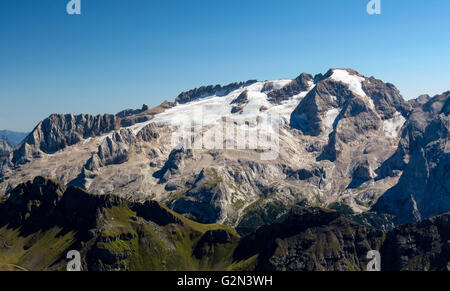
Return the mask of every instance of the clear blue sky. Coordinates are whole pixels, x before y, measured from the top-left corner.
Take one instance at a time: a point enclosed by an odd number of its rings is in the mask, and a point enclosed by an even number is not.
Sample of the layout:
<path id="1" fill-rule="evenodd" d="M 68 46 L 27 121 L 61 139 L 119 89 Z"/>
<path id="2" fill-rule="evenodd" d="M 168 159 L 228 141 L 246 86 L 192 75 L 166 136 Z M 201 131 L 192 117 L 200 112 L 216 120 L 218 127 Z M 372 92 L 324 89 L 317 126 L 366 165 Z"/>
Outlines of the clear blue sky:
<path id="1" fill-rule="evenodd" d="M 423 93 L 436 94 L 450 89 L 450 0 L 382 0 L 382 15 L 373 17 L 366 13 L 367 0 L 162 0 L 82 0 L 82 16 L 67 16 L 65 9 L 68 0 L 0 0 L 0 129 L 29 131 L 41 120 L 52 113 L 115 113 L 126 108 L 139 108 L 143 103 L 153 106 L 164 100 L 172 100 L 182 91 L 204 85 L 254 79 L 294 78 L 302 72 L 314 73 L 325 72 L 331 67 L 351 67 L 366 75 L 371 75 L 395 84 L 406 98 L 412 98 Z"/>

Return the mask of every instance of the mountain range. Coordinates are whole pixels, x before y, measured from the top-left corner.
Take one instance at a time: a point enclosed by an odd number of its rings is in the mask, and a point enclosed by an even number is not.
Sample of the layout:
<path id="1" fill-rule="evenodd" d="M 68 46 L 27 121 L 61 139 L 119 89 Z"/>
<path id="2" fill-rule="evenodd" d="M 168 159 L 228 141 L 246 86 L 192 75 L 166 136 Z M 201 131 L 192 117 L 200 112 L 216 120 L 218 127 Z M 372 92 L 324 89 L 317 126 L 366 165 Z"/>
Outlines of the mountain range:
<path id="1" fill-rule="evenodd" d="M 6 141 L 11 145 L 14 147 L 21 143 L 24 139 L 29 133 L 22 132 L 18 132 L 6 130 L 0 130 L 0 138 L 5 141 Z"/>
<path id="2" fill-rule="evenodd" d="M 153 210 L 165 217 L 169 213 L 191 225 L 205 229 L 205 225 L 219 225 L 220 233 L 196 233 L 198 239 L 205 234 L 207 256 L 192 254 L 185 258 L 186 268 L 243 266 L 260 270 L 362 269 L 362 251 L 372 247 L 395 255 L 385 269 L 446 269 L 447 265 L 426 252 L 421 241 L 411 253 L 417 253 L 413 262 L 396 255 L 406 251 L 402 236 L 419 240 L 419 234 L 440 242 L 433 245 L 433 252 L 448 254 L 448 213 L 450 209 L 450 163 L 449 159 L 450 91 L 433 97 L 426 95 L 406 101 L 395 86 L 372 77 L 366 77 L 351 69 L 331 69 L 324 74 L 312 75 L 303 73 L 293 80 L 258 81 L 253 80 L 225 85 L 210 85 L 182 93 L 172 102 L 166 101 L 154 108 L 128 109 L 115 114 L 93 115 L 54 114 L 39 123 L 16 148 L 5 148 L 0 163 L 0 190 L 9 209 L 19 193 L 26 196 L 36 183 L 52 183 L 40 176 L 48 178 L 61 188 L 48 207 L 60 207 L 67 191 L 89 196 L 110 206 L 112 202 L 126 205 L 127 220 L 146 203 L 165 210 Z M 224 120 L 247 125 L 244 136 L 234 133 L 221 143 L 224 148 L 188 147 L 185 140 L 174 144 L 174 135 L 190 133 L 205 138 Z M 275 116 L 277 125 L 277 156 L 273 159 L 261 159 L 268 148 L 249 148 L 252 123 L 265 124 Z M 325 237 L 327 242 L 339 241 L 338 247 L 347 246 L 346 233 L 341 227 L 360 234 L 365 247 L 352 253 L 338 251 L 327 253 L 324 246 L 310 243 L 332 230 L 334 237 Z M 123 265 L 117 259 L 114 264 L 94 265 L 98 269 L 142 269 Z M 39 198 L 26 202 L 28 211 L 47 207 Z M 200 133 L 185 127 L 200 117 L 202 126 Z M 235 249 L 207 245 L 216 239 L 230 243 Z M 86 250 L 91 254 L 91 239 L 68 238 L 67 244 L 81 241 L 90 245 Z M 88 216 L 100 223 L 89 228 L 104 230 L 104 221 L 99 222 L 98 213 Z M 274 244 L 253 249 L 248 245 L 256 244 L 260 239 Z M 314 229 L 312 235 L 309 226 L 294 225 L 303 221 L 306 216 Z M 147 218 L 138 214 L 137 221 L 148 223 L 160 218 Z M 136 252 L 135 238 L 141 241 L 139 234 L 128 241 L 133 241 L 131 253 Z M 69 233 L 82 231 L 70 221 Z M 18 229 L 29 223 L 25 220 L 15 222 Z M 17 215 L 2 218 L 5 225 Z M 290 223 L 285 233 L 275 231 Z M 87 256 L 85 260 L 94 262 L 99 258 Z M 280 245 L 280 240 L 270 235 L 287 240 L 285 245 Z M 182 234 L 180 223 L 172 222 L 178 230 Z M 190 265 L 192 256 L 197 258 L 194 265 Z M 326 252 L 320 257 L 318 249 Z M 352 249 L 360 248 L 351 242 Z M 154 266 L 162 266 L 158 259 Z M 430 230 L 424 225 L 435 225 Z M 298 233 L 289 233 L 290 227 Z M 149 233 L 142 240 L 149 240 Z M 227 127 L 218 130 L 228 132 Z"/>

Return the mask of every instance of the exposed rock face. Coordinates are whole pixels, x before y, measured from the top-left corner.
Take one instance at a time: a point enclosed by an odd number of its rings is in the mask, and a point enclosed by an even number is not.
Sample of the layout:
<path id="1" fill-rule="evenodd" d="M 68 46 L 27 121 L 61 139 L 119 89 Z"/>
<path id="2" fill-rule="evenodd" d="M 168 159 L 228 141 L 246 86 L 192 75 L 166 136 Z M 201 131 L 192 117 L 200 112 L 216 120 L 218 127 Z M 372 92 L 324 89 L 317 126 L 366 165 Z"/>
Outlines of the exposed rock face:
<path id="1" fill-rule="evenodd" d="M 232 109 L 231 113 L 242 113 L 243 109 L 243 108 L 248 102 L 248 91 L 245 91 L 239 95 L 231 104 L 233 104 L 234 105 Z"/>
<path id="2" fill-rule="evenodd" d="M 99 147 L 97 153 L 93 155 L 91 159 L 87 162 L 86 169 L 93 171 L 105 166 L 124 163 L 128 160 L 130 149 L 135 141 L 135 136 L 131 134 L 131 132 L 125 129 L 118 132 L 113 133 L 111 137 L 106 137 L 103 143 Z"/>
<path id="3" fill-rule="evenodd" d="M 118 129 L 119 121 L 114 115 L 100 115 L 96 116 L 88 115 L 74 115 L 70 114 L 62 115 L 54 114 L 38 124 L 31 134 L 29 135 L 14 153 L 12 158 L 12 162 L 21 164 L 29 161 L 34 157 L 39 157 L 41 153 L 52 154 L 67 147 L 78 143 L 87 138 L 101 135 L 112 131 Z"/>
<path id="4" fill-rule="evenodd" d="M 141 151 L 140 143 L 145 142 L 149 143 L 155 141 L 159 138 L 158 128 L 153 124 L 148 124 L 141 129 L 139 133 L 136 136 L 131 129 L 122 129 L 111 134 L 105 137 L 98 147 L 97 152 L 93 153 L 84 166 L 80 174 L 77 178 L 69 182 L 70 185 L 87 189 L 90 184 L 90 180 L 97 178 L 103 167 L 114 165 L 121 165 L 127 162 L 132 154 L 133 151 Z"/>
<path id="5" fill-rule="evenodd" d="M 417 270 L 430 271 L 450 271 L 450 214 L 447 214 L 422 221 L 418 223 L 401 226 L 388 233 L 381 249 L 382 263 L 382 269 L 387 271 L 400 270 L 404 270 L 413 271 Z"/>
<path id="6" fill-rule="evenodd" d="M 222 199 L 221 195 L 224 191 L 222 183 L 223 182 L 214 169 L 207 170 L 203 170 L 194 183 L 186 193 L 184 197 L 175 201 L 173 208 L 176 211 L 182 214 L 188 214 L 197 221 L 209 224 L 214 223 L 220 220 L 222 212 L 220 200 Z"/>
<path id="7" fill-rule="evenodd" d="M 342 107 L 347 99 L 349 100 L 353 97 L 351 91 L 343 84 L 329 80 L 325 80 L 316 85 L 312 91 L 304 98 L 296 109 L 292 114 L 291 119 L 291 126 L 300 130 L 305 134 L 314 136 L 318 136 L 321 132 L 325 131 L 325 125 L 323 121 L 325 119 L 325 115 L 330 109 Z M 336 96 L 341 96 L 338 100 Z M 331 125 L 334 125 L 334 119 Z"/>
<path id="8" fill-rule="evenodd" d="M 1 221 L 7 222 L 11 225 L 23 225 L 30 216 L 40 217 L 41 220 L 45 220 L 50 214 L 59 202 L 63 194 L 66 190 L 66 187 L 58 181 L 49 180 L 42 177 L 38 177 L 31 181 L 20 185 L 13 190 L 5 204 L 2 205 L 1 214 Z"/>
<path id="9" fill-rule="evenodd" d="M 202 98 L 215 95 L 219 96 L 223 96 L 228 94 L 233 91 L 239 88 L 248 86 L 257 82 L 256 80 L 250 80 L 246 82 L 232 83 L 226 86 L 216 85 L 205 86 L 181 93 L 175 100 L 177 102 L 181 104 L 187 103 Z"/>
<path id="10" fill-rule="evenodd" d="M 415 99 L 408 100 L 408 102 L 412 107 L 414 109 L 422 106 L 429 101 L 432 97 L 426 94 L 420 96 Z"/>
<path id="11" fill-rule="evenodd" d="M 369 181 L 375 178 L 377 176 L 376 175 L 371 167 L 370 163 L 367 160 L 365 161 L 354 168 L 352 176 L 352 182 L 349 186 L 349 188 L 356 188 L 363 184 L 364 182 Z"/>
<path id="12" fill-rule="evenodd" d="M 450 91 L 440 95 L 436 96 L 421 105 L 417 105 L 406 124 L 396 153 L 385 162 L 379 169 L 380 177 L 391 176 L 401 173 L 401 177 L 397 185 L 390 189 L 381 197 L 373 208 L 376 211 L 395 215 L 397 223 L 416 221 L 450 211 L 450 146 L 449 141 L 450 119 L 449 115 Z"/>
<path id="13" fill-rule="evenodd" d="M 363 91 L 369 96 L 370 96 L 373 101 L 375 108 L 379 113 L 384 121 L 393 118 L 399 111 L 403 116 L 407 116 L 411 110 L 410 104 L 404 100 L 399 91 L 394 85 L 390 83 L 386 83 L 373 77 L 364 79 L 362 86 Z"/>
<path id="14" fill-rule="evenodd" d="M 24 164 L 35 158 L 42 157 L 43 154 L 53 154 L 70 146 L 83 142 L 87 139 L 97 137 L 119 130 L 123 127 L 131 127 L 137 124 L 148 122 L 157 114 L 161 113 L 175 106 L 175 103 L 165 101 L 160 105 L 150 110 L 147 105 L 143 105 L 142 109 L 136 110 L 126 110 L 114 115 L 108 114 L 95 116 L 86 114 L 80 115 L 65 114 L 67 115 L 54 114 L 38 124 L 34 130 L 30 133 L 14 152 L 10 160 L 13 165 Z"/>
<path id="15" fill-rule="evenodd" d="M 182 148 L 180 149 L 174 149 L 170 154 L 168 159 L 160 171 L 155 172 L 154 177 L 159 179 L 159 183 L 164 183 L 168 182 L 171 177 L 180 174 L 181 170 L 185 167 L 185 160 L 193 158 L 193 153 L 191 149 L 186 150 Z"/>
<path id="16" fill-rule="evenodd" d="M 293 96 L 297 95 L 308 90 L 313 80 L 313 76 L 305 73 L 303 73 L 287 85 L 280 89 L 274 90 L 268 93 L 268 98 L 270 102 L 275 103 L 281 103 L 281 102 L 289 99 Z M 268 85 L 263 88 L 263 92 L 269 91 L 274 88 L 272 84 L 272 86 Z"/>
<path id="17" fill-rule="evenodd" d="M 175 103 L 173 102 L 164 101 L 163 103 L 158 106 L 153 108 L 148 109 L 150 108 L 144 104 L 141 109 L 135 109 L 137 110 L 130 109 L 119 112 L 116 117 L 120 118 L 120 127 L 128 127 L 132 126 L 136 124 L 142 123 L 152 120 L 155 115 L 163 112 L 166 110 L 171 108 L 175 106 Z"/>
<path id="18" fill-rule="evenodd" d="M 315 208 L 294 208 L 284 221 L 268 226 L 262 227 L 252 234 L 243 238 L 235 253 L 235 259 L 243 259 L 259 254 L 256 270 L 287 271 L 307 271 L 328 270 L 332 271 L 355 270 L 363 270 L 367 262 L 366 255 L 369 250 L 377 249 L 383 239 L 383 231 L 368 229 L 345 219 L 336 212 Z"/>
<path id="19" fill-rule="evenodd" d="M 140 114 L 148 110 L 149 110 L 149 108 L 148 106 L 144 104 L 141 109 L 127 109 L 120 112 L 115 115 L 120 118 L 124 118 L 130 116 Z"/>
<path id="20" fill-rule="evenodd" d="M 274 83 L 272 82 L 266 82 L 263 86 L 262 90 L 260 91 L 265 93 L 268 92 L 269 92 L 275 89 L 274 87 Z"/>
<path id="21" fill-rule="evenodd" d="M 0 157 L 2 157 L 8 154 L 12 149 L 11 145 L 6 141 L 1 139 L 0 140 Z"/>
<path id="22" fill-rule="evenodd" d="M 355 133 L 360 135 L 367 131 L 376 130 L 380 127 L 380 121 L 387 120 L 393 118 L 395 114 L 400 112 L 405 118 L 411 108 L 404 100 L 395 87 L 391 84 L 386 84 L 381 81 L 374 78 L 365 78 L 353 70 L 347 69 L 345 70 L 330 70 L 316 85 L 301 102 L 297 108 L 293 113 L 291 119 L 291 126 L 301 130 L 304 134 L 316 136 L 325 131 L 331 127 L 336 131 L 335 135 L 340 139 L 346 142 L 354 138 Z M 337 130 L 340 124 L 348 130 Z M 345 132 L 351 130 L 357 132 Z M 350 122 L 354 125 L 350 127 Z"/>

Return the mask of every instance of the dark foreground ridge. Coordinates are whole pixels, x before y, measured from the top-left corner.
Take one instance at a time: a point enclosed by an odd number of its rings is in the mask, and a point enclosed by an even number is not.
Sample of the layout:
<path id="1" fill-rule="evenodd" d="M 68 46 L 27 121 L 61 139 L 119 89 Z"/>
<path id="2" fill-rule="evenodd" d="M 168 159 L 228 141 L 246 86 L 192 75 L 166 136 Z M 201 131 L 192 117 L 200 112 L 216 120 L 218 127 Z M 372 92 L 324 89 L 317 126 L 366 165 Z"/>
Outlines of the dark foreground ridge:
<path id="1" fill-rule="evenodd" d="M 308 271 L 313 270 L 364 270 L 368 261 L 366 257 L 368 250 L 377 250 L 381 252 L 383 270 L 450 270 L 450 233 L 449 214 L 396 228 L 388 232 L 370 228 L 349 220 L 335 210 L 295 207 L 277 223 L 264 226 L 244 237 L 240 237 L 233 228 L 217 224 L 209 225 L 196 223 L 172 211 L 156 201 L 133 202 L 111 195 L 93 195 L 75 187 L 67 187 L 57 181 L 38 177 L 34 181 L 19 185 L 0 204 L 0 269 L 66 270 L 66 255 L 69 250 L 78 250 L 82 254 L 83 270 L 233 270 L 237 271 L 270 270 Z"/>

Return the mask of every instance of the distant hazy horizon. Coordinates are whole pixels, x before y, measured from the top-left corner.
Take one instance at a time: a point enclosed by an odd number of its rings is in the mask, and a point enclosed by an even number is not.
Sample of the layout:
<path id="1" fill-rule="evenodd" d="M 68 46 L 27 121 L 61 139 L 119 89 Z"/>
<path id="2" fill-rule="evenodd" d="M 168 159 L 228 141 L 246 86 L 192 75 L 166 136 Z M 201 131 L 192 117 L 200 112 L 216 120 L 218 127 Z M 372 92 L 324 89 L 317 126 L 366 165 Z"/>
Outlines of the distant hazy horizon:
<path id="1" fill-rule="evenodd" d="M 27 132 L 31 131 L 39 121 L 54 113 L 92 114 L 115 113 L 127 108 L 140 108 L 143 103 L 153 107 L 165 100 L 173 101 L 180 92 L 209 84 L 224 84 L 252 79 L 267 80 L 296 77 L 303 72 L 313 74 L 324 73 L 330 68 L 352 68 L 367 76 L 372 76 L 395 85 L 407 100 L 423 94 L 435 95 L 450 90 L 450 38 L 449 1 L 382 0 L 382 15 L 367 15 L 366 10 L 367 0 L 336 1 L 332 0 L 301 1 L 295 0 L 236 0 L 220 1 L 192 0 L 152 1 L 82 0 L 82 15 L 67 15 L 65 8 L 68 0 L 17 0 L 0 2 L 0 108 L 0 129 Z"/>

